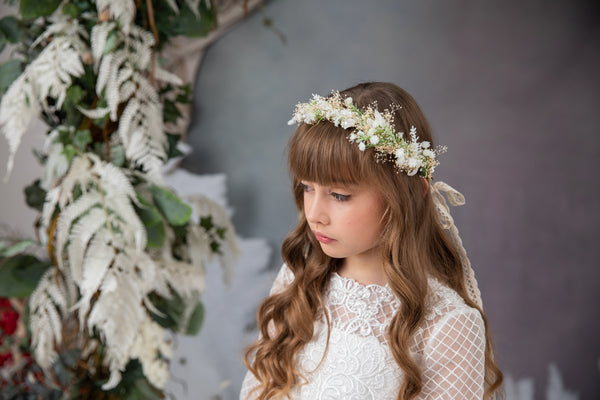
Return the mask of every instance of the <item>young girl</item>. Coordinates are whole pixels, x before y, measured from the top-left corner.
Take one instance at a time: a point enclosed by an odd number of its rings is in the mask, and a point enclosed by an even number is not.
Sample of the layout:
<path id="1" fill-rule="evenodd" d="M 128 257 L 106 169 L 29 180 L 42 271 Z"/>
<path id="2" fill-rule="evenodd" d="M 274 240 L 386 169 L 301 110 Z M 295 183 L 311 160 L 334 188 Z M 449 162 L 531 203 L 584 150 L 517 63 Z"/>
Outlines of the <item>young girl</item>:
<path id="1" fill-rule="evenodd" d="M 300 123 L 290 142 L 289 163 L 299 215 L 299 225 L 287 236 L 282 247 L 284 265 L 277 276 L 270 295 L 258 309 L 258 325 L 261 336 L 247 351 L 245 361 L 249 371 L 242 385 L 240 399 L 404 399 L 489 399 L 499 390 L 503 376 L 494 361 L 489 331 L 475 279 L 442 192 L 452 204 L 462 204 L 464 200 L 460 194 L 441 182 L 432 183 L 432 177 L 440 148 L 434 150 L 429 125 L 414 99 L 401 88 L 389 83 L 365 83 L 324 98 L 315 95 L 310 102 L 299 104 L 290 123 Z"/>

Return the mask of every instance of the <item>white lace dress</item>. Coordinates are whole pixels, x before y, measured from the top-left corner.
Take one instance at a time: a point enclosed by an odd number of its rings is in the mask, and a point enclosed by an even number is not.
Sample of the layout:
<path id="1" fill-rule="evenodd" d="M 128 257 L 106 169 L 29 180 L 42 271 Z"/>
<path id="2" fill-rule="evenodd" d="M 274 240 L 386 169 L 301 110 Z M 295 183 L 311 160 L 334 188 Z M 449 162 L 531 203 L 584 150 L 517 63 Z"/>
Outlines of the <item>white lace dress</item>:
<path id="1" fill-rule="evenodd" d="M 324 299 L 332 324 L 329 346 L 324 358 L 327 336 L 326 320 L 316 322 L 313 339 L 297 355 L 297 363 L 307 380 L 305 384 L 296 385 L 290 394 L 292 400 L 328 400 L 341 399 L 364 400 L 396 400 L 403 374 L 391 354 L 386 336 L 386 330 L 400 303 L 388 286 L 372 285 L 365 286 L 334 273 Z M 467 306 L 458 294 L 435 279 L 429 279 L 430 295 L 428 299 L 428 312 L 424 324 L 416 333 L 411 349 L 423 375 L 423 388 L 418 400 L 483 399 L 485 336 L 483 321 L 478 311 Z M 248 372 L 241 387 L 240 400 L 254 400 L 258 394 L 252 391 L 258 383 L 254 375 Z M 271 292 L 276 292 L 293 280 L 293 273 L 284 264 L 276 279 Z"/>

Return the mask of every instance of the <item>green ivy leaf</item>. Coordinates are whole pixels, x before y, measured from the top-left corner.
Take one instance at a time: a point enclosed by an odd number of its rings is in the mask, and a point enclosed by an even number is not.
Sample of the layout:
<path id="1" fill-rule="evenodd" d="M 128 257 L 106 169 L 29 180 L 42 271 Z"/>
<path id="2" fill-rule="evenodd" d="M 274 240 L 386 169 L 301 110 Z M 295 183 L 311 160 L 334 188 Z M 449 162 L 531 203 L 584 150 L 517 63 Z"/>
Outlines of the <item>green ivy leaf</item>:
<path id="1" fill-rule="evenodd" d="M 78 152 L 78 151 L 73 145 L 69 144 L 65 146 L 64 147 L 61 153 L 66 157 L 69 163 L 71 162 L 73 158 Z"/>
<path id="2" fill-rule="evenodd" d="M 6 16 L 0 20 L 0 36 L 1 40 L 14 44 L 18 43 L 22 39 L 23 33 L 19 26 L 19 20 L 14 16 Z"/>
<path id="3" fill-rule="evenodd" d="M 4 243 L 0 243 L 0 258 L 6 258 L 11 257 L 23 252 L 27 248 L 36 243 L 32 240 L 26 239 L 28 240 L 23 240 L 13 244 L 14 245 L 7 246 L 6 247 Z"/>
<path id="4" fill-rule="evenodd" d="M 92 142 L 92 139 L 91 134 L 89 130 L 79 130 L 75 132 L 75 135 L 73 139 L 73 145 L 82 151 L 85 151 L 88 144 Z"/>
<path id="5" fill-rule="evenodd" d="M 73 18 L 78 18 L 80 11 L 78 7 L 74 4 L 70 3 L 68 3 L 63 6 L 62 10 L 65 15 L 69 15 Z"/>
<path id="6" fill-rule="evenodd" d="M 178 21 L 179 28 L 182 34 L 189 37 L 201 37 L 205 36 L 213 29 L 217 26 L 216 11 L 214 7 L 210 8 L 206 7 L 206 2 L 201 1 L 199 4 L 198 10 L 200 14 L 200 19 L 196 18 L 195 14 L 190 10 L 186 2 L 181 8 Z"/>
<path id="7" fill-rule="evenodd" d="M 111 148 L 110 158 L 110 162 L 119 167 L 123 166 L 125 162 L 125 154 L 124 147 L 121 145 L 116 145 Z"/>
<path id="8" fill-rule="evenodd" d="M 196 335 L 200 330 L 202 326 L 204 319 L 205 310 L 204 309 L 203 303 L 199 302 L 192 313 L 189 319 L 187 327 L 184 334 L 191 335 Z"/>
<path id="9" fill-rule="evenodd" d="M 170 159 L 176 157 L 182 156 L 183 154 L 177 147 L 177 143 L 178 143 L 182 135 L 176 134 L 165 133 L 167 134 L 168 146 L 167 155 L 168 159 Z"/>
<path id="10" fill-rule="evenodd" d="M 46 191 L 40 186 L 40 179 L 38 179 L 24 189 L 26 202 L 28 206 L 41 212 L 44 204 L 46 195 Z"/>
<path id="11" fill-rule="evenodd" d="M 154 185 L 148 185 L 153 198 L 154 203 L 170 225 L 179 226 L 186 224 L 190 219 L 192 212 L 191 207 L 184 202 L 172 192 L 165 188 Z"/>
<path id="12" fill-rule="evenodd" d="M 13 82 L 20 76 L 21 72 L 21 61 L 16 59 L 12 59 L 0 65 L 0 94 L 4 94 Z"/>
<path id="13" fill-rule="evenodd" d="M 81 123 L 82 116 L 81 112 L 77 108 L 77 106 L 86 106 L 81 102 L 86 95 L 80 85 L 74 84 L 67 89 L 65 102 L 63 104 L 62 109 L 66 114 L 66 124 L 72 126 L 77 126 Z"/>
<path id="14" fill-rule="evenodd" d="M 168 99 L 164 99 L 163 116 L 163 118 L 164 122 L 171 123 L 176 123 L 177 121 L 181 116 L 181 114 L 179 110 L 174 102 Z"/>
<path id="15" fill-rule="evenodd" d="M 74 106 L 79 105 L 79 104 L 81 100 L 84 96 L 84 92 L 81 86 L 74 84 L 67 89 L 66 94 L 66 99 Z"/>
<path id="16" fill-rule="evenodd" d="M 214 226 L 211 215 L 207 215 L 209 216 L 201 217 L 200 220 L 200 226 L 208 233 Z"/>
<path id="17" fill-rule="evenodd" d="M 46 261 L 42 261 L 31 255 L 19 255 L 3 261 L 0 267 L 0 297 L 6 297 L 25 298 L 31 294 L 37 285 L 43 273 L 52 265 Z"/>
<path id="18" fill-rule="evenodd" d="M 172 291 L 171 298 L 166 298 L 153 293 L 149 294 L 149 299 L 155 307 L 161 314 L 152 314 L 154 321 L 164 328 L 175 331 L 179 331 L 184 319 L 185 308 L 185 304 L 182 298 L 176 292 Z"/>
<path id="19" fill-rule="evenodd" d="M 54 12 L 58 7 L 62 0 L 20 0 L 19 5 L 19 12 L 23 19 L 30 20 L 35 18 L 48 16 Z"/>
<path id="20" fill-rule="evenodd" d="M 149 383 L 144 374 L 143 367 L 138 359 L 130 360 L 123 372 L 121 381 L 118 386 L 103 394 L 108 394 L 107 398 L 112 399 L 133 400 L 159 399 L 164 397 L 160 391 Z"/>
<path id="21" fill-rule="evenodd" d="M 192 102 L 192 95 L 190 83 L 179 87 L 180 91 L 177 95 L 176 98 L 176 102 L 186 104 L 191 104 Z"/>
<path id="22" fill-rule="evenodd" d="M 147 247 L 152 248 L 159 248 L 163 245 L 166 235 L 162 217 L 158 209 L 148 202 L 142 196 L 138 195 L 138 199 L 142 207 L 135 206 L 136 212 L 144 224 L 147 232 Z"/>
<path id="23" fill-rule="evenodd" d="M 119 39 L 117 31 L 111 31 L 108 35 L 103 51 L 103 55 L 105 55 L 113 51 L 119 44 Z"/>

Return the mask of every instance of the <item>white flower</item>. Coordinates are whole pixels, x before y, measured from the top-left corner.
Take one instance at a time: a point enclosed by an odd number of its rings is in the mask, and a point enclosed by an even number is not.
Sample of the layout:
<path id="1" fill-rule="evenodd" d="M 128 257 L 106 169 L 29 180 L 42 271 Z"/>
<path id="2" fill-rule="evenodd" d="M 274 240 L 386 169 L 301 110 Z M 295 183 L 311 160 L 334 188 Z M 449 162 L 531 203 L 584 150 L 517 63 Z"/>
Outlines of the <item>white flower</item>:
<path id="1" fill-rule="evenodd" d="M 374 145 L 378 144 L 380 139 L 379 138 L 377 135 L 372 135 L 370 138 L 370 143 Z"/>
<path id="2" fill-rule="evenodd" d="M 428 149 L 430 146 L 430 142 L 428 141 L 424 141 L 421 143 L 421 147 L 424 149 Z"/>
<path id="3" fill-rule="evenodd" d="M 349 139 L 352 142 L 354 142 L 357 138 L 356 132 L 355 134 L 354 132 L 350 134 Z"/>
<path id="4" fill-rule="evenodd" d="M 341 124 L 344 129 L 347 129 L 355 126 L 355 121 L 352 119 L 344 119 Z"/>
<path id="5" fill-rule="evenodd" d="M 417 159 L 413 157 L 410 157 L 407 162 L 408 167 L 412 169 L 412 168 L 416 168 L 420 166 L 420 161 Z"/>
<path id="6" fill-rule="evenodd" d="M 359 149 L 360 151 L 364 151 L 366 147 L 366 146 L 364 142 L 360 142 L 362 143 L 359 143 Z"/>
<path id="7" fill-rule="evenodd" d="M 423 151 L 422 155 L 429 158 L 433 158 L 435 157 L 435 153 L 432 151 L 428 149 L 424 150 Z"/>
<path id="8" fill-rule="evenodd" d="M 379 112 L 380 111 L 375 111 L 375 114 L 374 112 L 375 118 L 374 123 L 375 127 L 384 127 L 387 125 L 387 121 L 385 119 Z"/>
<path id="9" fill-rule="evenodd" d="M 416 137 L 416 133 L 417 131 L 415 126 L 411 126 L 410 133 L 410 134 L 412 137 Z"/>
<path id="10" fill-rule="evenodd" d="M 286 123 L 289 125 L 294 125 L 296 122 L 296 117 L 295 117 L 291 119 Z"/>
<path id="11" fill-rule="evenodd" d="M 353 101 L 352 97 L 347 97 L 344 101 L 345 105 L 349 107 L 352 107 L 353 105 Z"/>
<path id="12" fill-rule="evenodd" d="M 316 119 L 316 115 L 314 112 L 310 111 L 304 114 L 304 122 L 308 124 L 313 124 Z"/>
<path id="13" fill-rule="evenodd" d="M 405 161 L 405 152 L 403 148 L 399 148 L 398 150 L 397 148 L 395 155 L 397 159 L 399 164 L 403 164 Z"/>

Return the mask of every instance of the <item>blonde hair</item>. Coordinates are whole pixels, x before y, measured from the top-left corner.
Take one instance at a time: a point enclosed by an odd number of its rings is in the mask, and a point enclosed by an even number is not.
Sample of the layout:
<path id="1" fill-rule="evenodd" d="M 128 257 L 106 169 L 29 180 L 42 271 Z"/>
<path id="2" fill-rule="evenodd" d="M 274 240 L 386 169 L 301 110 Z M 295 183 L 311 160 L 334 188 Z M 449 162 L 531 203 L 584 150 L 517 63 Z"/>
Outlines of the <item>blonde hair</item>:
<path id="1" fill-rule="evenodd" d="M 325 255 L 311 232 L 303 211 L 303 192 L 299 180 L 317 182 L 323 185 L 336 184 L 348 185 L 369 182 L 381 195 L 388 206 L 384 214 L 383 247 L 384 270 L 391 289 L 401 302 L 401 306 L 392 319 L 388 331 L 388 340 L 391 353 L 404 374 L 397 400 L 411 400 L 419 394 L 423 384 L 420 370 L 409 351 L 410 342 L 426 314 L 425 298 L 428 290 L 427 276 L 433 275 L 457 292 L 469 306 L 479 310 L 484 321 L 486 336 L 485 365 L 485 398 L 490 398 L 500 387 L 503 375 L 494 361 L 491 337 L 486 316 L 481 308 L 471 301 L 465 289 L 462 264 L 454 245 L 440 225 L 429 191 L 424 194 L 424 179 L 397 172 L 392 162 L 378 162 L 372 150 L 359 151 L 358 147 L 347 140 L 349 132 L 325 120 L 313 125 L 301 124 L 291 138 L 288 159 L 296 204 L 300 213 L 299 223 L 288 235 L 282 245 L 282 258 L 294 274 L 294 279 L 285 289 L 266 298 L 258 309 L 257 317 L 261 338 L 249 347 L 245 355 L 245 364 L 260 382 L 258 399 L 263 400 L 286 396 L 301 376 L 294 364 L 295 355 L 312 339 L 314 322 L 324 314 L 323 294 L 331 275 L 343 262 Z M 388 109 L 393 112 L 396 130 L 407 133 L 412 125 L 416 127 L 421 141 L 427 140 L 433 144 L 430 127 L 415 100 L 404 90 L 393 84 L 375 82 L 361 84 L 341 92 L 342 97 L 351 96 L 360 109 L 376 102 L 378 110 Z"/>

